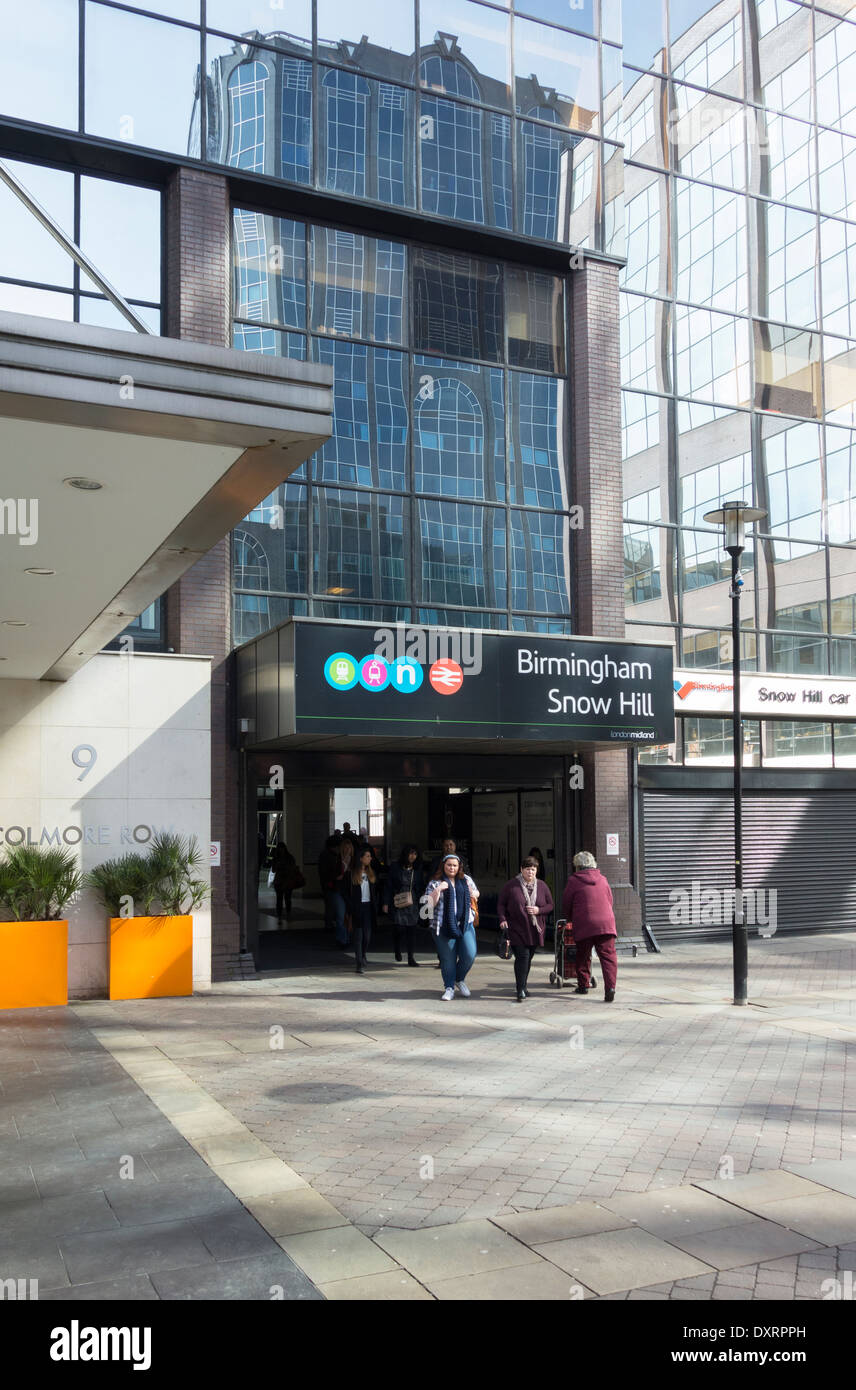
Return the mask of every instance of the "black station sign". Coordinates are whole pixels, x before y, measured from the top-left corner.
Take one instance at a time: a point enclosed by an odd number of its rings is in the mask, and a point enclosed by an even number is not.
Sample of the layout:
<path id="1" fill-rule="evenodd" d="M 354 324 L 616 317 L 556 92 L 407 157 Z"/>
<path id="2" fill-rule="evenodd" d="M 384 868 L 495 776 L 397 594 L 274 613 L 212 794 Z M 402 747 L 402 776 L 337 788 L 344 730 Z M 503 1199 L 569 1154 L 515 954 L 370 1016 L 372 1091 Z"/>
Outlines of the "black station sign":
<path id="1" fill-rule="evenodd" d="M 297 734 L 331 732 L 375 737 L 389 735 L 485 740 L 665 743 L 674 736 L 673 664 L 671 647 L 574 638 L 415 627 L 403 624 L 388 627 L 294 621 L 294 730 Z"/>

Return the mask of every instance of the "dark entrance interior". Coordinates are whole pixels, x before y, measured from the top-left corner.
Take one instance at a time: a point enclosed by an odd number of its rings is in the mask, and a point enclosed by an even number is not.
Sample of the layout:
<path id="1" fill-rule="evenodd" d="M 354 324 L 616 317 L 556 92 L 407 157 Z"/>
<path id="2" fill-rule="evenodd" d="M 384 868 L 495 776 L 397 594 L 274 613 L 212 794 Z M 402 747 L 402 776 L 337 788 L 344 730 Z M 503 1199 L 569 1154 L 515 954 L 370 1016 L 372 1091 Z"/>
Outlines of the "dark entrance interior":
<path id="1" fill-rule="evenodd" d="M 347 823 L 373 850 L 382 867 L 395 860 L 405 842 L 417 843 L 426 866 L 435 864 L 445 838 L 453 838 L 480 892 L 480 936 L 482 947 L 489 945 L 497 926 L 496 903 L 500 887 L 518 872 L 521 858 L 537 847 L 544 861 L 544 874 L 555 896 L 564 883 L 577 836 L 568 815 L 574 804 L 567 795 L 566 759 L 543 757 L 469 757 L 459 754 L 402 759 L 385 754 L 327 755 L 273 752 L 248 756 L 245 769 L 246 847 L 245 877 L 247 944 L 260 970 L 302 968 L 349 959 L 336 951 L 324 921 L 325 909 L 316 868 L 326 837 Z M 270 855 L 278 840 L 284 840 L 306 882 L 281 904 L 286 922 L 278 924 L 275 891 L 270 879 Z M 394 962 L 392 929 L 381 925 L 371 951 L 380 964 Z M 417 953 L 427 965 L 433 963 L 434 949 L 430 931 L 419 929 Z"/>

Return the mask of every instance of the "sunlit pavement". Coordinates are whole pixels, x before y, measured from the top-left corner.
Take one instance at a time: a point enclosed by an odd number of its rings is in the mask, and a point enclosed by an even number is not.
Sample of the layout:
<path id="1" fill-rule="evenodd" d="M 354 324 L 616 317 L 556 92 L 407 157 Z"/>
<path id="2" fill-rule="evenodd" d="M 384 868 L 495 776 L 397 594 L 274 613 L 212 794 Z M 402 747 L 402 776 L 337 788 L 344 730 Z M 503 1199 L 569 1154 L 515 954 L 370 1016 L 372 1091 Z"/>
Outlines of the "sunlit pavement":
<path id="1" fill-rule="evenodd" d="M 469 977 L 473 997 L 445 1003 L 430 953 L 418 971 L 378 955 L 366 975 L 355 975 L 352 958 L 331 952 L 324 966 L 225 985 L 192 999 L 75 1005 L 68 1011 L 7 1013 L 0 1024 L 0 1197 L 3 1213 L 57 1202 L 38 1177 L 51 1149 L 85 1190 L 101 1230 L 57 1231 L 67 1216 L 41 1211 L 38 1239 L 58 1245 L 61 1297 L 103 1297 L 110 1264 L 98 1246 L 123 1248 L 124 1225 L 139 1222 L 179 1243 L 174 1252 L 126 1258 L 127 1297 L 267 1298 L 264 1287 L 292 1279 L 285 1297 L 355 1298 L 830 1298 L 853 1293 L 856 1247 L 856 935 L 832 934 L 751 943 L 749 1008 L 732 1007 L 729 943 L 671 945 L 660 955 L 620 956 L 618 996 L 613 1004 L 549 986 L 550 956 L 536 957 L 530 1000 L 516 1003 L 510 966 L 483 954 Z M 184 1258 L 178 1208 L 157 1210 L 144 1185 L 167 1184 L 173 1175 L 186 1195 L 205 1188 L 200 1221 L 221 1202 L 255 1250 L 208 1248 Z M 46 1071 L 62 1035 L 95 1071 L 87 1085 L 110 1116 L 107 1147 L 74 1154 L 76 1067 Z M 114 1149 L 141 1154 L 145 1184 L 119 1180 Z M 172 1148 L 175 1169 L 145 1163 L 145 1150 Z M 1 1277 L 15 1253 L 7 1222 L 0 1250 Z M 21 1226 L 20 1251 L 33 1236 L 29 1217 Z M 271 1275 L 275 1254 L 289 1262 Z M 21 1187 L 25 1167 L 36 1185 Z"/>

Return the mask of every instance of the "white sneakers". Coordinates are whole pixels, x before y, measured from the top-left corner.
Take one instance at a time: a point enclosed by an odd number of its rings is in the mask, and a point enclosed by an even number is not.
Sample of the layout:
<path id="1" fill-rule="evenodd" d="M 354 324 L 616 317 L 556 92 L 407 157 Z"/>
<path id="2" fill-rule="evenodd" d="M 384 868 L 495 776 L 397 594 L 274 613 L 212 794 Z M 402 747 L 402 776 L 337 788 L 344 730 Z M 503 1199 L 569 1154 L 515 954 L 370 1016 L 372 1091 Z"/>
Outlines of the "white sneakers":
<path id="1" fill-rule="evenodd" d="M 443 995 L 441 996 L 443 1001 L 451 1001 L 454 997 L 454 987 L 447 987 L 444 991 Z"/>
<path id="2" fill-rule="evenodd" d="M 458 981 L 454 987 L 447 987 L 442 995 L 442 1000 L 448 1002 L 454 998 L 455 990 L 457 988 L 463 997 L 467 998 L 471 997 L 471 992 L 468 986 L 462 981 Z"/>
<path id="3" fill-rule="evenodd" d="M 467 998 L 471 997 L 471 992 L 468 986 L 462 981 L 458 981 L 456 985 L 457 988 L 463 997 Z"/>

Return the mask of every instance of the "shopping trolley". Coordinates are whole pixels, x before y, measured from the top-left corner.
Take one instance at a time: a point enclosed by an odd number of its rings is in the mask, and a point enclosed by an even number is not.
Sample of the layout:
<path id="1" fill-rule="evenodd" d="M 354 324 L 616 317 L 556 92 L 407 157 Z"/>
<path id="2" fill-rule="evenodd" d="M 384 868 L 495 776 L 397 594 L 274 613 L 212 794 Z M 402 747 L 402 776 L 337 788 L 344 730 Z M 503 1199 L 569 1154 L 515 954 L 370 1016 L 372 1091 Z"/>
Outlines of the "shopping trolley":
<path id="1" fill-rule="evenodd" d="M 555 949 L 554 968 L 550 973 L 549 982 L 557 988 L 562 988 L 565 984 L 577 981 L 576 956 L 576 946 L 574 941 L 572 925 L 565 919 L 557 919 L 555 926 Z M 598 982 L 592 974 L 589 988 L 595 988 Z"/>

